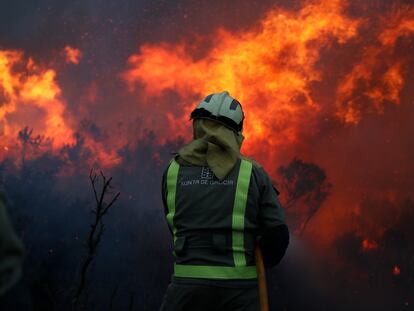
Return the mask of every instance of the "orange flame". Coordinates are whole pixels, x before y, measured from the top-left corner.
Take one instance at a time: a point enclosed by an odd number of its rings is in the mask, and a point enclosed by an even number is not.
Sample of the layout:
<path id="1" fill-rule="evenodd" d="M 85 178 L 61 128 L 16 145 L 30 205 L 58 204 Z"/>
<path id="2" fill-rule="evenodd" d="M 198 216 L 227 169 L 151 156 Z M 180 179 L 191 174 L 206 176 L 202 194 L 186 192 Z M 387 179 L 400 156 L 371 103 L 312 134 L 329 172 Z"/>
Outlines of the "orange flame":
<path id="1" fill-rule="evenodd" d="M 399 276 L 401 273 L 400 267 L 396 265 L 393 267 L 393 275 L 395 276 Z"/>
<path id="2" fill-rule="evenodd" d="M 211 93 L 226 90 L 241 102 L 246 115 L 243 151 L 252 155 L 275 177 L 277 167 L 296 156 L 310 159 L 325 169 L 333 184 L 339 185 L 325 203 L 332 207 L 329 212 L 320 211 L 317 217 L 322 225 L 317 229 L 322 239 L 341 234 L 349 224 L 340 219 L 341 225 L 331 219 L 332 214 L 352 217 L 349 207 L 359 203 L 365 194 L 379 192 L 371 189 L 370 183 L 354 185 L 350 178 L 357 178 L 361 175 L 354 172 L 352 161 L 344 156 L 352 146 L 357 127 L 366 116 L 380 116 L 388 109 L 401 105 L 403 91 L 410 92 L 407 80 L 414 59 L 407 52 L 401 51 L 400 47 L 411 47 L 414 30 L 414 6 L 401 6 L 380 17 L 367 14 L 359 16 L 347 14 L 348 0 L 320 1 L 304 1 L 300 10 L 289 10 L 276 7 L 267 12 L 263 19 L 250 29 L 233 32 L 220 28 L 203 40 L 205 48 L 201 51 L 197 41 L 181 41 L 175 44 L 167 43 L 143 44 L 137 53 L 130 56 L 127 69 L 121 75 L 131 91 L 139 95 L 139 106 L 143 114 L 150 117 L 142 121 L 144 127 L 150 128 L 160 137 L 173 138 L 190 135 L 188 117 L 198 100 Z M 374 238 L 380 237 L 384 229 L 376 222 L 366 230 L 375 230 Z M 368 239 L 365 243 L 366 250 L 376 248 Z M 385 194 L 394 187 L 386 185 Z"/>
<path id="3" fill-rule="evenodd" d="M 143 44 L 137 53 L 128 58 L 128 67 L 120 74 L 132 93 L 128 95 L 119 93 L 122 104 L 101 102 L 103 81 L 113 81 L 113 75 L 97 81 L 88 81 L 89 87 L 84 87 L 79 97 L 72 96 L 77 103 L 68 109 L 63 87 L 59 84 L 57 78 L 62 67 L 53 62 L 42 64 L 17 51 L 0 50 L 0 159 L 21 149 L 16 139 L 20 130 L 27 126 L 48 140 L 47 150 L 60 151 L 63 146 L 75 144 L 74 133 L 79 132 L 79 145 L 86 146 L 88 161 L 106 166 L 119 165 L 122 159 L 117 150 L 131 147 L 139 136 L 154 132 L 158 143 L 184 136 L 188 138 L 191 134 L 188 116 L 198 100 L 210 93 L 227 90 L 242 103 L 246 116 L 244 135 L 246 139 L 243 148 L 265 166 L 272 177 L 276 177 L 276 168 L 297 156 L 315 163 L 323 168 L 334 185 L 334 191 L 325 202 L 330 208 L 320 210 L 315 218 L 318 234 L 329 239 L 352 226 L 359 227 L 359 236 L 371 237 L 361 242 L 361 250 L 366 251 L 378 249 L 377 243 L 392 220 L 386 206 L 372 212 L 376 217 L 367 217 L 366 208 L 359 208 L 358 204 L 366 197 L 378 194 L 380 202 L 385 193 L 392 208 L 398 208 L 397 199 L 403 191 L 405 196 L 412 187 L 407 184 L 403 165 L 412 157 L 402 140 L 398 147 L 392 136 L 399 130 L 409 128 L 408 124 L 382 134 L 384 143 L 390 144 L 387 161 L 368 151 L 370 144 L 358 130 L 367 124 L 362 122 L 367 115 L 380 115 L 391 109 L 408 109 L 404 94 L 412 93 L 406 80 L 412 77 L 409 69 L 414 60 L 407 52 L 411 48 L 414 31 L 414 6 L 400 6 L 379 18 L 363 10 L 360 18 L 348 14 L 347 0 L 316 0 L 304 2 L 297 11 L 274 7 L 253 27 L 237 31 L 213 29 L 211 34 L 193 42 Z M 60 55 L 69 63 L 78 64 L 82 58 L 82 51 L 67 44 Z M 97 134 L 82 123 L 96 120 Z M 398 162 L 393 174 L 385 173 L 391 161 Z M 140 107 L 129 107 L 131 94 L 140 96 L 134 104 Z M 365 220 L 361 223 L 345 221 L 355 216 Z M 374 185 L 376 180 L 383 180 L 380 190 Z M 72 159 L 70 152 L 63 153 L 69 163 Z M 153 161 L 160 161 L 161 155 L 152 154 Z M 116 109 L 122 110 L 122 114 L 111 114 Z M 360 146 L 361 156 L 353 149 Z M 363 167 L 364 161 L 370 164 L 368 169 Z"/>
<path id="4" fill-rule="evenodd" d="M 365 251 L 369 251 L 378 249 L 378 245 L 377 242 L 368 240 L 369 239 L 364 239 L 362 242 L 362 249 Z"/>
<path id="5" fill-rule="evenodd" d="M 75 64 L 77 65 L 82 57 L 82 53 L 79 49 L 71 47 L 72 46 L 67 45 L 66 47 L 65 45 L 64 51 L 66 59 L 66 62 L 69 63 Z"/>
<path id="6" fill-rule="evenodd" d="M 0 145 L 0 158 L 17 150 L 16 144 L 19 131 L 28 126 L 41 136 L 45 138 L 46 148 L 50 147 L 56 152 L 66 145 L 72 145 L 76 143 L 74 136 L 75 130 L 71 121 L 72 117 L 66 110 L 66 103 L 62 98 L 62 91 L 56 80 L 56 70 L 43 67 L 37 64 L 30 58 L 25 58 L 22 52 L 8 50 L 4 51 L 0 50 Z M 103 145 L 86 136 L 85 143 L 94 155 L 93 161 L 98 160 L 101 165 L 112 166 L 120 163 L 120 157 L 116 154 L 116 150 L 106 150 Z"/>
<path id="7" fill-rule="evenodd" d="M 414 31 L 414 8 L 406 7 L 398 10 L 386 18 L 381 19 L 382 28 L 378 36 L 378 42 L 366 48 L 359 62 L 355 65 L 351 71 L 338 86 L 336 103 L 338 110 L 337 115 L 347 123 L 358 123 L 361 119 L 366 100 L 372 104 L 365 108 L 366 112 L 374 112 L 382 114 L 384 111 L 384 104 L 388 101 L 395 104 L 400 104 L 400 91 L 404 85 L 403 74 L 405 68 L 406 62 L 400 59 L 393 57 L 398 39 L 405 36 L 411 35 Z"/>
<path id="8" fill-rule="evenodd" d="M 23 53 L 15 51 L 0 51 L 0 100 L 1 104 L 0 109 L 1 129 L 0 144 L 6 146 L 11 143 L 17 137 L 17 133 L 25 126 L 29 124 L 41 133 L 47 138 L 51 139 L 53 148 L 57 149 L 65 145 L 73 142 L 73 130 L 69 124 L 67 116 L 65 114 L 65 102 L 60 98 L 61 90 L 56 81 L 56 72 L 52 69 L 46 69 L 39 66 L 31 59 L 25 59 Z"/>
<path id="9" fill-rule="evenodd" d="M 252 30 L 231 33 L 223 29 L 217 30 L 211 40 L 213 45 L 200 57 L 191 53 L 194 48 L 191 43 L 142 45 L 139 52 L 128 59 L 129 67 L 122 75 L 132 91 L 138 85 L 144 88 L 144 100 L 174 90 L 187 104 L 175 103 L 175 110 L 182 110 L 170 121 L 169 128 L 159 123 L 157 131 L 171 135 L 182 135 L 183 127 L 195 103 L 194 99 L 218 91 L 227 90 L 241 102 L 246 113 L 245 136 L 251 136 L 244 146 L 254 155 L 266 154 L 267 158 L 276 159 L 281 147 L 297 145 L 301 135 L 310 135 L 317 131 L 317 120 L 321 115 L 323 103 L 315 98 L 312 91 L 312 85 L 325 79 L 319 65 L 321 51 L 334 44 L 341 45 L 357 38 L 359 29 L 364 25 L 364 21 L 347 16 L 344 12 L 346 1 L 321 1 L 306 4 L 300 11 L 294 12 L 276 8 L 268 12 L 265 18 Z M 384 56 L 392 56 L 397 38 L 413 33 L 413 9 L 406 9 L 393 14 L 382 27 L 375 44 L 367 47 L 360 60 L 337 86 L 336 102 L 336 116 L 348 123 L 358 123 L 365 112 L 382 113 L 386 100 L 399 104 L 399 94 L 404 84 L 403 76 L 405 61 L 391 59 L 383 66 Z M 356 93 L 360 81 L 365 81 L 368 85 L 362 93 Z M 380 65 L 384 67 L 378 82 L 374 77 Z M 362 102 L 365 97 L 371 100 L 371 106 L 365 109 Z M 171 111 L 171 103 L 162 108 L 166 111 Z M 326 111 L 333 111 L 328 106 Z M 270 167 L 276 167 L 273 162 Z"/>
<path id="10" fill-rule="evenodd" d="M 130 68 L 122 75 L 132 89 L 137 84 L 142 84 L 147 94 L 151 96 L 157 95 L 168 89 L 174 90 L 184 98 L 191 98 L 192 94 L 196 94 L 200 97 L 216 91 L 227 90 L 242 102 L 247 116 L 244 135 L 254 137 L 254 143 L 247 141 L 248 149 L 254 151 L 256 146 L 267 147 L 267 155 L 272 158 L 276 146 L 297 142 L 298 132 L 302 130 L 306 119 L 306 131 L 313 131 L 314 127 L 312 122 L 320 110 L 320 105 L 312 97 L 310 86 L 313 82 L 321 79 L 321 73 L 316 67 L 316 63 L 319 59 L 321 47 L 330 45 L 333 39 L 341 45 L 355 36 L 359 22 L 347 17 L 342 13 L 344 6 L 343 1 L 336 0 L 307 5 L 298 12 L 291 12 L 280 9 L 271 10 L 257 28 L 253 30 L 234 34 L 222 29 L 218 30 L 213 38 L 215 43 L 203 59 L 195 60 L 187 51 L 189 46 L 185 44 L 171 45 L 167 44 L 141 46 L 139 54 L 131 56 L 129 60 Z M 182 115 L 171 125 L 175 128 L 186 121 L 193 105 L 184 105 Z M 278 135 L 269 135 L 270 131 Z M 174 130 L 176 135 L 182 134 Z"/>

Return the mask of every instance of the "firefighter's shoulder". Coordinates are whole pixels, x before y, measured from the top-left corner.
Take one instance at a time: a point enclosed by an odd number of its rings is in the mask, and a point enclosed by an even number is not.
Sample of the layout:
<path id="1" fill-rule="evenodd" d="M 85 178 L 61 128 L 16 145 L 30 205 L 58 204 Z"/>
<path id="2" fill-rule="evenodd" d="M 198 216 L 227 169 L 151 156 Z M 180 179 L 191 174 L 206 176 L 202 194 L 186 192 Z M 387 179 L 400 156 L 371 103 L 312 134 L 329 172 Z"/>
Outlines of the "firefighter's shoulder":
<path id="1" fill-rule="evenodd" d="M 253 167 L 255 167 L 259 169 L 263 168 L 262 167 L 262 165 L 260 163 L 253 159 L 253 157 L 249 157 L 242 155 L 240 155 L 240 158 L 243 160 L 245 160 L 251 163 L 252 163 Z"/>

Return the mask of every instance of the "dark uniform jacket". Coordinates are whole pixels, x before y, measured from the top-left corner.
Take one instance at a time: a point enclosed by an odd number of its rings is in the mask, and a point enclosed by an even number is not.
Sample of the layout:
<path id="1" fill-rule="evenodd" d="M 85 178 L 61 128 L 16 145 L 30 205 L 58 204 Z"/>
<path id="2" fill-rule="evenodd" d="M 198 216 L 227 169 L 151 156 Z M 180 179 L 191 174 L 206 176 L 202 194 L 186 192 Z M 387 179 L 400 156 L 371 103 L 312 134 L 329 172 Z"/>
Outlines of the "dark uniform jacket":
<path id="1" fill-rule="evenodd" d="M 174 248 L 175 264 L 179 265 L 231 267 L 235 265 L 232 250 L 232 217 L 237 181 L 242 160 L 240 159 L 229 174 L 224 180 L 219 181 L 208 167 L 193 166 L 177 156 L 175 160 L 179 165 L 175 194 L 175 213 L 173 217 L 173 229 L 170 223 L 170 231 L 175 234 Z M 272 267 L 280 261 L 284 254 L 289 241 L 289 235 L 285 220 L 284 212 L 278 199 L 278 191 L 273 187 L 269 177 L 262 167 L 253 161 L 247 160 L 252 164 L 250 182 L 248 188 L 243 228 L 245 266 L 255 266 L 254 257 L 254 250 L 256 243 L 260 243 L 266 267 Z M 168 166 L 163 174 L 162 185 L 162 195 L 166 216 L 169 212 L 167 178 Z M 199 282 L 202 278 L 180 278 L 181 280 L 195 283 Z M 223 279 L 215 280 L 202 280 L 208 283 L 227 282 Z M 239 284 L 253 280 L 240 280 L 235 279 L 230 282 Z"/>

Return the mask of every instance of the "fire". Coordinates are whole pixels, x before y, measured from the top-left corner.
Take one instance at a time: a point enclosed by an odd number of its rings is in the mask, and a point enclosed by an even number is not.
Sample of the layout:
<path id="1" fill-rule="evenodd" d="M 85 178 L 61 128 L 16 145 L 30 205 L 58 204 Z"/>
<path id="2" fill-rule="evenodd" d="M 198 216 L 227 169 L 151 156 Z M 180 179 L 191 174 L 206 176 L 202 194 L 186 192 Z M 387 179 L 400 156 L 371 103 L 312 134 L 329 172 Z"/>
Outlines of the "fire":
<path id="1" fill-rule="evenodd" d="M 315 128 L 311 121 L 320 113 L 320 105 L 312 96 L 310 88 L 311 83 L 321 80 L 321 72 L 315 67 L 320 55 L 320 50 L 335 41 L 342 45 L 356 35 L 359 21 L 349 18 L 342 13 L 344 6 L 342 1 L 324 1 L 308 5 L 298 12 L 291 12 L 280 9 L 275 9 L 269 12 L 256 29 L 237 33 L 232 33 L 220 28 L 212 37 L 213 45 L 204 58 L 197 60 L 186 51 L 192 47 L 185 44 L 170 45 L 166 44 L 141 46 L 140 53 L 129 57 L 130 68 L 122 75 L 132 89 L 137 84 L 142 84 L 147 95 L 153 96 L 171 88 L 185 99 L 196 93 L 200 97 L 213 92 L 227 90 L 242 102 L 247 116 L 244 135 L 254 137 L 255 143 L 247 143 L 249 149 L 257 149 L 256 145 L 267 146 L 270 153 L 274 153 L 274 147 L 288 143 L 295 143 L 306 118 L 307 122 L 307 131 L 311 131 Z M 195 102 L 189 102 L 182 107 L 182 113 L 177 123 L 185 122 Z M 269 136 L 269 131 L 279 134 Z"/>
<path id="2" fill-rule="evenodd" d="M 0 143 L 3 147 L 13 145 L 19 131 L 28 124 L 33 127 L 46 138 L 51 140 L 53 148 L 56 150 L 64 145 L 73 143 L 73 131 L 65 111 L 65 103 L 61 97 L 61 89 L 56 81 L 56 74 L 55 70 L 42 67 L 38 65 L 30 58 L 25 58 L 22 52 L 6 50 L 0 50 L 0 102 L 1 134 Z"/>
<path id="3" fill-rule="evenodd" d="M 401 273 L 400 267 L 397 265 L 396 264 L 393 268 L 393 275 L 395 276 L 399 276 Z"/>
<path id="4" fill-rule="evenodd" d="M 27 58 L 21 51 L 0 50 L 0 116 L 1 120 L 0 127 L 1 132 L 0 141 L 1 148 L 0 158 L 18 152 L 18 145 L 17 140 L 18 136 L 23 137 L 30 144 L 35 144 L 37 149 L 51 150 L 58 154 L 63 147 L 76 144 L 75 133 L 80 132 L 76 128 L 74 118 L 67 110 L 62 90 L 56 79 L 57 74 L 55 69 L 45 67 L 38 64 L 31 58 Z M 104 166 L 118 165 L 121 161 L 115 150 L 109 150 L 100 142 L 94 141 L 91 137 L 84 135 L 84 145 L 94 154 L 89 160 L 91 164 L 97 161 Z M 26 133 L 20 132 L 26 127 Z M 26 157 L 35 155 L 24 155 Z M 30 138 L 33 134 L 34 139 Z"/>
<path id="5" fill-rule="evenodd" d="M 364 251 L 369 251 L 378 249 L 378 243 L 374 241 L 371 241 L 367 239 L 364 239 L 361 246 Z"/>
<path id="6" fill-rule="evenodd" d="M 79 49 L 71 47 L 72 46 L 67 45 L 66 47 L 65 45 L 64 51 L 66 59 L 66 62 L 69 63 L 75 64 L 77 65 L 82 57 L 82 53 Z"/>
<path id="7" fill-rule="evenodd" d="M 126 68 L 120 71 L 118 65 L 94 75 L 87 74 L 74 83 L 71 74 L 80 74 L 83 66 L 70 71 L 58 61 L 77 65 L 82 59 L 82 51 L 71 45 L 64 46 L 59 58 L 45 63 L 18 51 L 0 50 L 0 160 L 19 149 L 19 133 L 26 128 L 20 137 L 32 133 L 35 142 L 44 141 L 46 150 L 75 163 L 77 154 L 67 147 L 78 147 L 83 156 L 82 161 L 107 166 L 122 164 L 122 150 L 135 148 L 141 138 L 150 133 L 155 144 L 163 145 L 166 141 L 192 136 L 188 116 L 198 101 L 210 93 L 227 90 L 242 103 L 246 115 L 243 152 L 256 158 L 277 182 L 277 168 L 297 156 L 322 168 L 334 186 L 333 193 L 323 202 L 330 205 L 329 213 L 318 212 L 318 220 L 324 224 L 317 228 L 325 236 L 333 237 L 347 226 L 363 227 L 358 236 L 371 237 L 361 242 L 361 249 L 367 251 L 376 249 L 387 226 L 359 212 L 352 216 L 352 208 L 374 193 L 381 197 L 390 193 L 399 198 L 406 181 L 410 172 L 403 167 L 412 156 L 405 139 L 398 131 L 411 130 L 406 120 L 400 128 L 385 130 L 380 121 L 389 110 L 402 112 L 399 116 L 389 116 L 398 120 L 410 103 L 413 59 L 410 55 L 414 31 L 414 6 L 397 4 L 385 14 L 373 14 L 358 2 L 342 0 L 303 1 L 295 10 L 273 6 L 253 25 L 236 31 L 223 28 L 212 28 L 211 33 L 202 37 L 182 38 L 175 43 L 158 42 L 140 45 L 139 50 L 128 58 Z M 389 143 L 385 161 L 379 154 L 371 155 L 370 138 L 376 146 Z M 108 61 L 87 60 L 84 67 L 88 70 Z M 354 216 L 366 219 L 365 226 L 345 220 Z M 375 119 L 377 128 L 362 128 Z M 395 166 L 395 174 L 387 173 L 387 169 Z M 154 154 L 150 158 L 155 161 L 162 156 Z M 87 53 L 92 56 L 103 57 L 100 53 Z M 357 153 L 353 150 L 356 145 L 362 149 Z"/>
<path id="8" fill-rule="evenodd" d="M 377 42 L 367 47 L 364 52 L 360 60 L 346 76 L 337 88 L 337 96 L 336 105 L 338 110 L 337 115 L 346 122 L 355 124 L 359 122 L 364 112 L 383 113 L 386 101 L 395 104 L 400 104 L 400 92 L 404 85 L 403 75 L 407 65 L 407 61 L 394 57 L 397 43 L 399 38 L 412 35 L 414 32 L 414 8 L 406 7 L 392 13 L 388 18 L 381 18 L 382 25 L 377 38 Z"/>
<path id="9" fill-rule="evenodd" d="M 144 101 L 149 102 L 151 98 L 161 96 L 166 91 L 175 91 L 185 103 L 172 103 L 179 112 L 167 128 L 160 124 L 157 130 L 163 135 L 182 135 L 182 124 L 186 124 L 189 113 L 196 104 L 194 100 L 213 92 L 227 90 L 242 103 L 247 116 L 244 135 L 252 138 L 246 141 L 245 148 L 254 155 L 266 154 L 267 158 L 276 159 L 281 148 L 299 145 L 302 137 L 317 132 L 317 121 L 328 111 L 334 111 L 334 116 L 347 123 L 357 124 L 364 113 L 381 113 L 387 100 L 398 105 L 400 92 L 405 83 L 403 77 L 406 62 L 394 58 L 383 60 L 392 56 L 398 38 L 413 34 L 413 9 L 400 10 L 385 19 L 372 47 L 368 44 L 360 59 L 338 83 L 336 90 L 336 99 L 323 102 L 315 98 L 313 86 L 328 79 L 320 68 L 321 53 L 333 45 L 343 45 L 354 40 L 359 40 L 358 33 L 366 21 L 345 15 L 347 1 L 336 0 L 307 3 L 298 11 L 290 11 L 277 8 L 270 10 L 255 29 L 233 33 L 219 28 L 211 37 L 211 48 L 200 57 L 188 51 L 194 50 L 192 44 L 183 42 L 176 44 L 146 44 L 141 46 L 139 53 L 131 56 L 128 61 L 129 67 L 122 75 L 132 91 L 138 85 L 144 88 Z M 363 92 L 357 92 L 360 83 L 367 84 Z M 162 111 L 171 111 L 171 103 L 166 103 Z M 366 98 L 371 104 L 370 108 L 363 105 Z M 273 168 L 277 165 L 273 161 L 267 166 Z M 144 108 L 152 112 L 151 104 Z M 379 67 L 381 71 L 380 77 L 376 77 Z"/>
<path id="10" fill-rule="evenodd" d="M 391 156 L 386 167 L 377 164 L 383 160 L 369 151 L 370 139 L 378 130 L 361 130 L 373 119 L 378 127 L 387 112 L 403 111 L 410 104 L 410 83 L 413 60 L 411 52 L 414 32 L 414 6 L 396 5 L 381 15 L 363 9 L 356 14 L 350 14 L 359 4 L 343 0 L 329 1 L 302 1 L 301 9 L 291 10 L 275 7 L 267 12 L 262 19 L 250 28 L 234 31 L 218 28 L 203 39 L 204 50 L 200 51 L 198 40 L 182 39 L 176 43 L 161 42 L 141 45 L 138 52 L 129 57 L 127 69 L 121 75 L 132 94 L 136 96 L 140 111 L 151 118 L 143 119 L 143 126 L 152 129 L 158 137 L 172 139 L 180 137 L 190 138 L 191 132 L 188 116 L 199 100 L 211 93 L 226 90 L 242 103 L 246 116 L 244 134 L 246 138 L 242 152 L 252 156 L 266 168 L 277 181 L 277 168 L 294 157 L 301 157 L 315 162 L 327 171 L 327 175 L 334 185 L 334 193 L 326 200 L 330 210 L 318 212 L 316 230 L 322 239 L 329 240 L 358 224 L 352 222 L 352 206 L 359 204 L 365 198 L 375 194 L 381 195 L 396 190 L 401 195 L 398 183 L 383 185 L 382 194 L 373 186 L 374 181 L 387 180 Z M 371 236 L 378 240 L 387 227 L 367 219 L 370 226 L 361 231 L 361 236 Z M 361 245 L 362 250 L 372 250 L 379 246 L 368 240 Z M 405 158 L 397 145 L 393 144 L 393 159 Z M 359 172 L 348 154 L 358 158 Z M 362 147 L 361 153 L 354 152 L 355 142 Z M 398 177 L 402 184 L 405 178 L 401 173 Z M 362 159 L 371 165 L 365 168 Z M 386 117 L 399 119 L 399 115 Z"/>

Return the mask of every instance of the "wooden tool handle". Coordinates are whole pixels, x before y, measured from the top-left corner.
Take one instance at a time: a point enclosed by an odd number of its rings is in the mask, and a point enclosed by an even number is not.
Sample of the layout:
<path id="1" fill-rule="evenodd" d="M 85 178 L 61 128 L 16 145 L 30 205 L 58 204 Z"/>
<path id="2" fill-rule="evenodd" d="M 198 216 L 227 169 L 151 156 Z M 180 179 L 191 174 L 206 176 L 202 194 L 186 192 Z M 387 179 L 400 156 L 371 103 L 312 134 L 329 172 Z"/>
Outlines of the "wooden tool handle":
<path id="1" fill-rule="evenodd" d="M 257 269 L 258 283 L 259 290 L 260 306 L 260 310 L 263 311 L 269 311 L 268 296 L 266 277 L 264 266 L 262 253 L 259 245 L 257 245 L 255 249 L 255 260 Z"/>

